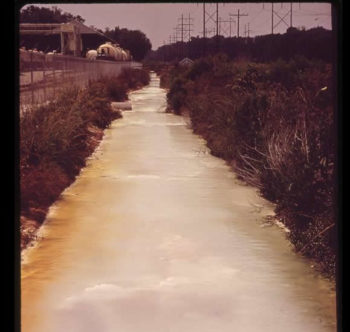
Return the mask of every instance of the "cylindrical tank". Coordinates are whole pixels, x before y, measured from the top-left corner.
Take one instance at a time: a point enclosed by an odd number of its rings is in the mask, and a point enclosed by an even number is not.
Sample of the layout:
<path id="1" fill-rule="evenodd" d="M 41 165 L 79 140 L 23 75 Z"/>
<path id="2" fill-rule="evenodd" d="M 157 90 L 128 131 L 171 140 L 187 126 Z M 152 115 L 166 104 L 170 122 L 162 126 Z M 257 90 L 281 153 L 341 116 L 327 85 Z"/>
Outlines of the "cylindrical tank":
<path id="1" fill-rule="evenodd" d="M 122 56 L 123 61 L 127 61 L 128 60 L 127 57 L 128 57 L 126 51 L 122 49 L 121 48 Z"/>
<path id="2" fill-rule="evenodd" d="M 97 50 L 97 59 L 106 60 L 122 61 L 123 60 L 123 56 L 122 51 L 120 48 L 114 45 L 109 42 L 106 43 L 101 45 L 100 45 Z"/>
<path id="3" fill-rule="evenodd" d="M 132 58 L 131 54 L 129 50 L 125 50 L 125 51 L 127 55 L 127 61 L 131 61 L 132 59 Z"/>
<path id="4" fill-rule="evenodd" d="M 120 47 L 116 45 L 115 47 L 117 51 L 117 56 L 116 61 L 124 61 L 123 49 Z"/>
<path id="5" fill-rule="evenodd" d="M 86 58 L 90 60 L 96 60 L 98 54 L 96 50 L 89 50 L 86 54 Z"/>

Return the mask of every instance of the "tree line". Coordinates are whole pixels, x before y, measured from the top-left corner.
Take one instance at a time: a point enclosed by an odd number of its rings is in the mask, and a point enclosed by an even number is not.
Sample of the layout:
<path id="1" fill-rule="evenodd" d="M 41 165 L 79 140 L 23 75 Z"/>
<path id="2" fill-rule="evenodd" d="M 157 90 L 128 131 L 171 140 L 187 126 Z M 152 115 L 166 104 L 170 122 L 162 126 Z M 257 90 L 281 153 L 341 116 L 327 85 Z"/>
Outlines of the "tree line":
<path id="1" fill-rule="evenodd" d="M 121 47 L 129 50 L 136 61 L 141 61 L 152 48 L 151 42 L 144 33 L 138 30 L 131 30 L 124 28 L 115 27 L 114 29 L 107 28 L 104 30 L 93 28 L 96 30 L 117 42 Z M 78 21 L 83 24 L 86 20 L 79 15 L 75 16 L 60 9 L 56 7 L 47 8 L 31 5 L 21 10 L 20 15 L 20 23 L 66 23 L 73 20 Z M 21 45 L 19 46 L 24 46 L 29 49 L 42 48 L 44 49 L 39 49 L 45 51 L 45 41 L 42 36 L 27 36 L 26 38 L 22 37 L 20 41 Z M 97 48 L 101 42 L 97 38 L 94 47 Z M 58 44 L 57 38 L 53 41 Z M 48 44 L 53 42 L 48 40 Z"/>
<path id="2" fill-rule="evenodd" d="M 327 62 L 332 62 L 333 52 L 333 40 L 332 31 L 319 27 L 307 30 L 290 27 L 285 34 L 274 34 L 259 36 L 251 38 L 241 37 L 232 37 L 226 38 L 222 36 L 217 36 L 210 38 L 194 37 L 188 42 L 179 42 L 169 45 L 163 45 L 155 51 L 149 53 L 148 60 L 169 61 L 177 61 L 185 57 L 196 59 L 218 53 L 224 53 L 231 59 L 244 58 L 247 60 L 259 62 L 268 62 L 280 59 L 288 60 L 297 55 L 303 56 L 310 60 L 315 59 Z"/>
<path id="3" fill-rule="evenodd" d="M 32 5 L 21 10 L 20 15 L 20 22 L 23 23 L 64 23 L 68 22 L 72 20 L 76 20 L 84 24 L 85 20 L 79 15 L 75 16 L 69 13 L 65 12 L 58 8 L 54 6 L 51 8 L 39 7 Z"/>

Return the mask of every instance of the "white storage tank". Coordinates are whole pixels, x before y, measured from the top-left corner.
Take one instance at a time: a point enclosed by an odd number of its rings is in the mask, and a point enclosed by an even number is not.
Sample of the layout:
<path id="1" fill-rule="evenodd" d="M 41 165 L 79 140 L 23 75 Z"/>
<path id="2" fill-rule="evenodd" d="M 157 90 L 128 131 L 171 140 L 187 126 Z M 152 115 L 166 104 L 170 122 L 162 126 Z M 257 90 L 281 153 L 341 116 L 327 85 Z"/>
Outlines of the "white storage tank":
<path id="1" fill-rule="evenodd" d="M 106 43 L 99 46 L 97 50 L 97 59 L 104 60 L 123 61 L 123 54 L 121 49 L 117 46 L 116 45 L 109 42 L 106 42 Z"/>

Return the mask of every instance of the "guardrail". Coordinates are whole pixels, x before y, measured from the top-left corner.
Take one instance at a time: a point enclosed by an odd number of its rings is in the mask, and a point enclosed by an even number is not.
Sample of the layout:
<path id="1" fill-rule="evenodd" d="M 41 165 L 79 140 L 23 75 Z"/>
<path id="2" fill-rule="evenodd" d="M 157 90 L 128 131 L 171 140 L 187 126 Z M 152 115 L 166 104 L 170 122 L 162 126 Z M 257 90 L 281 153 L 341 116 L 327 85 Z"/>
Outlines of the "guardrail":
<path id="1" fill-rule="evenodd" d="M 143 67 L 141 63 L 130 61 L 115 61 L 93 60 L 57 54 L 45 54 L 33 51 L 28 51 L 20 50 L 20 103 L 21 111 L 31 105 L 44 103 L 55 98 L 59 90 L 73 84 L 84 88 L 90 80 L 95 80 L 102 77 L 118 76 L 123 68 L 138 68 Z"/>

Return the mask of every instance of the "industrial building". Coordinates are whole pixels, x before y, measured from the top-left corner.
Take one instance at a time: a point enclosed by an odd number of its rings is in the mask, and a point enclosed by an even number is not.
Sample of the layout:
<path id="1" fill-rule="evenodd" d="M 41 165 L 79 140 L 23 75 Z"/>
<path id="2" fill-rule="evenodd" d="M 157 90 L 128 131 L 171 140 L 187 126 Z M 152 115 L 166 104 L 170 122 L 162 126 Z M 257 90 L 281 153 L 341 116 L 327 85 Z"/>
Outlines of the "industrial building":
<path id="1" fill-rule="evenodd" d="M 89 49 L 96 49 L 99 45 L 108 41 L 115 43 L 115 41 L 100 32 L 77 21 L 74 20 L 67 23 L 20 23 L 20 47 L 24 47 L 27 49 L 36 49 L 45 53 L 55 51 L 64 55 L 85 56 L 86 51 Z"/>

